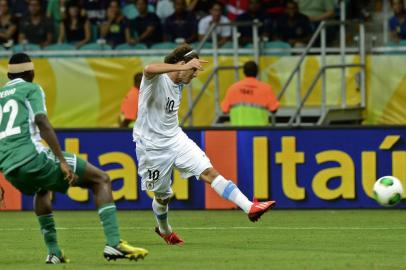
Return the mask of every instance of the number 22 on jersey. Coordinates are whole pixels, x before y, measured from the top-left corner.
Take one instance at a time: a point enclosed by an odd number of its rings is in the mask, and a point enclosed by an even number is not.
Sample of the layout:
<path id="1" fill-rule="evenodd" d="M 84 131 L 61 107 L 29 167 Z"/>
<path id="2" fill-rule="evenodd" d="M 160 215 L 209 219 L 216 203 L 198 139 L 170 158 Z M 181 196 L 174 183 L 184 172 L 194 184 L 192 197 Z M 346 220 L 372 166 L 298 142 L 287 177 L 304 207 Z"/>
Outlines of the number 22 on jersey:
<path id="1" fill-rule="evenodd" d="M 3 121 L 4 114 L 9 114 L 8 122 L 7 123 L 5 129 L 0 131 L 0 140 L 12 135 L 16 135 L 21 133 L 21 128 L 19 127 L 14 127 L 14 123 L 16 119 L 18 112 L 18 103 L 13 99 L 9 99 L 2 107 L 0 104 L 0 127 Z"/>

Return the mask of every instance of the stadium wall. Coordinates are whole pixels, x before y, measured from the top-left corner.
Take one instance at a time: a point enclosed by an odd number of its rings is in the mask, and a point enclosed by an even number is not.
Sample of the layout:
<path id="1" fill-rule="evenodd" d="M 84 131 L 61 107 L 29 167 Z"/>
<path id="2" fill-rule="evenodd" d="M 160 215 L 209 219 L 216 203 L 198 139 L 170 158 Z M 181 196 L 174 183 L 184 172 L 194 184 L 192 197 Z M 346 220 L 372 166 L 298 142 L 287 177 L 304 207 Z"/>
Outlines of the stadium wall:
<path id="1" fill-rule="evenodd" d="M 36 82 L 42 85 L 46 93 L 48 110 L 52 123 L 57 127 L 63 128 L 70 127 L 113 127 L 117 125 L 117 119 L 121 101 L 132 84 L 132 77 L 135 72 L 139 72 L 145 64 L 162 60 L 162 56 L 156 57 L 144 57 L 66 58 L 34 58 L 36 73 Z M 367 59 L 367 101 L 366 124 L 406 124 L 406 55 L 370 55 Z M 281 57 L 263 56 L 260 61 L 262 69 L 261 78 L 271 84 L 276 92 L 280 90 L 298 60 L 296 56 L 285 56 Z M 194 111 L 193 118 L 194 125 L 201 126 L 209 126 L 214 119 L 213 82 Z M 340 97 L 341 82 L 340 78 L 341 70 L 327 70 L 327 101 L 330 105 L 341 104 Z M 347 103 L 351 105 L 360 103 L 360 94 L 357 85 L 359 68 L 349 68 L 346 73 L 347 89 Z M 303 80 L 302 91 L 306 90 L 319 69 L 320 63 L 320 56 L 308 56 L 305 61 L 302 71 Z M 221 71 L 220 78 L 220 100 L 224 97 L 227 87 L 234 83 L 234 71 Z M 206 69 L 193 81 L 192 96 L 195 97 L 212 69 L 212 64 L 208 64 Z M 296 101 L 295 93 L 296 87 L 294 82 L 281 102 L 285 106 L 294 105 Z M 318 82 L 306 105 L 318 105 L 321 99 L 321 82 Z M 7 60 L 2 59 L 0 63 L 0 83 L 6 83 Z M 180 110 L 181 117 L 185 114 L 188 107 L 188 91 L 186 87 Z M 220 58 L 220 64 L 233 65 L 232 56 L 224 56 Z M 326 64 L 336 64 L 340 62 L 340 56 L 329 56 Z M 349 55 L 346 61 L 350 63 L 359 63 L 359 57 Z M 246 57 L 241 57 L 241 63 L 249 59 Z M 204 57 L 208 60 L 212 63 L 212 57 Z"/>
<path id="2" fill-rule="evenodd" d="M 385 175 L 396 175 L 406 187 L 406 126 L 390 127 L 333 128 L 323 129 L 317 128 L 295 129 L 249 129 L 229 130 L 207 129 L 190 129 L 186 131 L 189 137 L 205 150 L 214 165 L 226 178 L 233 179 L 248 197 L 263 200 L 271 198 L 276 200 L 279 209 L 356 208 L 379 208 L 372 198 L 372 185 L 378 177 Z M 119 209 L 150 209 L 152 194 L 141 192 L 131 131 L 126 129 L 81 129 L 76 130 L 58 130 L 58 136 L 63 148 L 67 151 L 72 152 L 100 167 L 111 176 L 113 187 L 113 196 Z M 173 188 L 177 198 L 171 206 L 172 209 L 230 209 L 235 207 L 221 198 L 207 185 L 192 178 L 188 180 L 181 179 L 180 174 L 175 171 Z M 55 209 L 94 209 L 92 194 L 82 188 L 70 188 L 67 195 L 55 194 L 53 200 Z M 32 210 L 32 197 L 22 195 L 1 178 L 0 183 L 6 190 L 5 210 Z M 406 204 L 400 204 L 398 208 L 406 208 Z"/>

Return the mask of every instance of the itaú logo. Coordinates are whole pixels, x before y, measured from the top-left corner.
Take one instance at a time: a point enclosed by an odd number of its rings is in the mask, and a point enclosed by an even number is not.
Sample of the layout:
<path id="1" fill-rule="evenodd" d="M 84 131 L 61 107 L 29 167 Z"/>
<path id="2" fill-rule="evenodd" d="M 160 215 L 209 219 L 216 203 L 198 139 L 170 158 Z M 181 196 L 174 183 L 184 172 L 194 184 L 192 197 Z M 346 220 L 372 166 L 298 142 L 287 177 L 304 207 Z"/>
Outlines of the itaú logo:
<path id="1" fill-rule="evenodd" d="M 298 151 L 296 145 L 297 138 L 293 136 L 281 136 L 280 151 L 275 152 L 274 160 L 268 160 L 269 152 L 267 145 L 268 137 L 254 137 L 253 161 L 254 165 L 254 197 L 257 192 L 257 198 L 269 197 L 264 191 L 269 190 L 268 184 L 274 181 L 280 181 L 282 191 L 285 197 L 297 201 L 305 200 L 311 194 L 320 199 L 325 200 L 346 199 L 351 200 L 357 198 L 357 192 L 363 191 L 367 196 L 372 198 L 373 186 L 377 178 L 377 172 L 392 169 L 391 175 L 398 177 L 406 185 L 406 151 L 394 151 L 390 150 L 402 139 L 399 135 L 386 135 L 381 142 L 378 149 L 366 144 L 361 146 L 369 150 L 357 152 L 353 150 L 354 146 L 349 137 L 344 151 L 341 146 L 341 150 L 335 149 L 339 144 L 335 143 L 330 146 L 332 148 L 321 151 L 314 151 L 318 142 L 313 145 L 305 145 L 306 151 Z M 261 163 L 279 165 L 280 177 L 272 177 L 272 170 L 267 166 L 261 165 Z M 384 161 L 385 169 L 378 160 Z M 268 178 L 266 182 L 261 179 Z M 334 181 L 335 185 L 330 184 Z"/>
<path id="2" fill-rule="evenodd" d="M 354 132 L 350 134 L 346 132 L 338 131 L 334 138 L 330 138 L 324 131 L 313 132 L 312 135 L 299 132 L 288 134 L 284 131 L 279 131 L 280 135 L 275 135 L 276 130 L 262 132 L 262 136 L 258 132 L 242 131 L 234 131 L 236 138 L 233 142 L 224 142 L 218 144 L 219 137 L 223 136 L 225 132 L 219 131 L 210 138 L 205 137 L 205 146 L 203 147 L 215 168 L 232 180 L 237 180 L 238 187 L 251 191 L 247 195 L 258 199 L 283 198 L 296 202 L 305 202 L 309 198 L 323 201 L 342 200 L 351 201 L 372 196 L 373 186 L 378 176 L 383 174 L 396 176 L 406 187 L 406 150 L 404 150 L 404 137 L 397 134 L 389 133 L 372 136 L 374 140 L 364 140 L 366 132 L 360 133 Z M 65 138 L 65 150 L 87 160 L 88 155 L 92 155 L 91 160 L 96 160 L 95 165 L 104 168 L 110 177 L 112 182 L 118 181 L 122 183 L 113 190 L 113 196 L 114 200 L 138 201 L 140 196 L 136 162 L 135 158 L 127 152 L 115 151 L 99 151 L 97 155 L 90 153 L 80 153 L 80 138 Z M 184 180 L 176 169 L 173 174 L 173 181 L 172 188 L 178 200 L 189 200 L 191 196 L 189 181 Z M 69 189 L 68 196 L 75 201 L 84 202 L 89 200 L 89 190 L 74 187 Z M 157 179 L 159 172 L 151 169 L 146 175 L 152 180 Z M 229 176 L 230 170 L 230 162 L 234 164 L 235 173 L 233 177 Z M 231 145 L 236 149 L 232 151 L 227 147 Z M 147 192 L 148 196 L 153 197 L 153 192 Z M 224 166 L 219 162 L 227 162 Z M 211 131 L 204 131 L 206 135 Z M 358 139 L 351 137 L 356 135 Z"/>

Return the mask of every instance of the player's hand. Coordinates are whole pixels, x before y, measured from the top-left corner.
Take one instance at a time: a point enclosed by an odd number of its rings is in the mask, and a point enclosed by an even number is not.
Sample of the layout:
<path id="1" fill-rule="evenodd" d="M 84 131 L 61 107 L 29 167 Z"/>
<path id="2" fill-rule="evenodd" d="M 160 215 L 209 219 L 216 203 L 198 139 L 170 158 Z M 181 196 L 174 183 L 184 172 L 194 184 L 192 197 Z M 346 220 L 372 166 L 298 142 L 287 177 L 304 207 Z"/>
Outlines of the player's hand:
<path id="1" fill-rule="evenodd" d="M 184 65 L 185 70 L 196 69 L 202 71 L 203 69 L 203 64 L 209 63 L 208 62 L 208 61 L 200 59 L 194 58 L 188 62 Z"/>
<path id="2" fill-rule="evenodd" d="M 63 161 L 60 163 L 60 167 L 62 171 L 62 172 L 64 175 L 64 180 L 68 181 L 69 185 L 73 185 L 76 181 L 78 177 L 79 176 L 75 175 L 71 168 L 66 162 L 67 161 Z"/>

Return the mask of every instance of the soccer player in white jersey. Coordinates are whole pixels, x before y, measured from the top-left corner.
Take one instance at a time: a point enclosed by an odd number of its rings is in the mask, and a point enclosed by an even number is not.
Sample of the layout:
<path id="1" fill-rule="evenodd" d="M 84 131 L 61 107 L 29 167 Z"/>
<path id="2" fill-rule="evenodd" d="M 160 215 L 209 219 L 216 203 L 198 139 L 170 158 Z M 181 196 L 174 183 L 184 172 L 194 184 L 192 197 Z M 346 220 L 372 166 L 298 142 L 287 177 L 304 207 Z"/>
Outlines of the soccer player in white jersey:
<path id="1" fill-rule="evenodd" d="M 214 168 L 206 155 L 181 129 L 178 122 L 178 111 L 181 101 L 183 85 L 187 84 L 203 69 L 202 65 L 208 61 L 199 60 L 198 56 L 189 45 L 185 44 L 173 50 L 165 59 L 164 63 L 150 64 L 145 66 L 139 94 L 138 117 L 133 132 L 140 175 L 142 179 L 142 189 L 154 192 L 152 207 L 158 226 L 155 230 L 168 244 L 181 245 L 185 242 L 174 232 L 168 222 L 168 205 L 173 195 L 171 187 L 171 175 L 174 167 L 179 170 L 184 178 L 195 176 L 209 184 L 222 197 L 236 204 L 247 214 L 249 219 L 254 222 L 258 220 L 260 216 L 275 205 L 275 201 L 259 202 L 251 202 L 238 188 L 232 181 L 226 179 Z"/>

